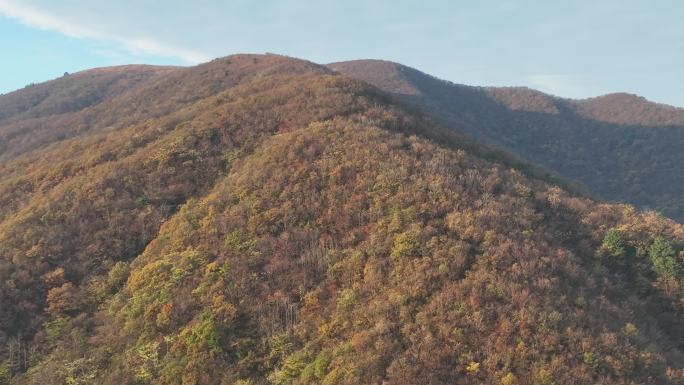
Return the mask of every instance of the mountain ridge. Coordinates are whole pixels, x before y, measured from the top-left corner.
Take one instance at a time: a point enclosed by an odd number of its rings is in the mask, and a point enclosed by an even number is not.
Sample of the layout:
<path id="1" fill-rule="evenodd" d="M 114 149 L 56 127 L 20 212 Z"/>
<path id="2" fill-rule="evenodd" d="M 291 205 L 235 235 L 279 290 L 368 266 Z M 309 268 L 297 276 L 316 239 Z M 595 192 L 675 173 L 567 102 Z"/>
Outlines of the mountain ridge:
<path id="1" fill-rule="evenodd" d="M 331 63 L 331 68 L 374 85 L 403 101 L 477 138 L 510 151 L 522 158 L 584 184 L 593 195 L 601 199 L 628 202 L 643 208 L 657 209 L 678 220 L 684 220 L 684 206 L 678 196 L 678 191 L 684 188 L 684 179 L 672 169 L 684 166 L 684 158 L 679 150 L 684 146 L 684 109 L 648 102 L 644 99 L 626 94 L 614 94 L 587 100 L 567 100 L 524 88 L 501 88 L 464 86 L 441 80 L 414 69 L 390 62 L 366 61 Z M 411 93 L 401 92 L 411 87 Z"/>
<path id="2" fill-rule="evenodd" d="M 287 66 L 295 66 L 294 71 L 302 71 L 313 67 L 325 73 L 329 69 L 304 60 L 288 60 L 285 56 L 237 54 L 192 67 L 154 67 L 165 73 L 151 82 L 143 81 L 135 86 L 123 89 L 121 93 L 102 100 L 96 99 L 97 103 L 72 110 L 59 111 L 55 114 L 33 117 L 15 122 L 0 123 L 0 159 L 9 159 L 21 153 L 88 132 L 97 132 L 115 129 L 119 127 L 157 117 L 187 105 L 198 99 L 220 91 L 242 80 L 244 76 L 263 76 L 269 73 L 259 72 L 258 67 L 270 71 L 279 71 L 288 70 Z M 99 71 L 87 71 L 74 75 L 70 75 L 57 80 L 57 85 L 94 74 L 107 79 L 112 75 Z M 29 92 L 56 84 L 50 82 L 2 96 L 6 98 L 15 98 Z M 160 92 L 166 92 L 165 99 L 150 109 L 139 108 L 147 100 L 161 97 Z M 192 85 L 183 79 L 192 79 Z M 226 68 L 232 69 L 227 77 Z M 79 105 L 78 97 L 73 103 Z M 189 87 L 182 90 L 178 87 Z"/>
<path id="3" fill-rule="evenodd" d="M 586 98 L 569 98 L 548 94 L 527 86 L 472 86 L 456 83 L 436 77 L 400 63 L 379 59 L 359 59 L 355 60 L 328 63 L 327 66 L 340 72 L 350 74 L 354 73 L 353 67 L 366 67 L 365 74 L 356 77 L 371 80 L 371 84 L 380 85 L 382 80 L 391 81 L 398 81 L 399 79 L 389 77 L 385 79 L 372 79 L 372 75 L 381 76 L 388 76 L 375 70 L 388 70 L 393 74 L 408 73 L 412 75 L 427 76 L 434 80 L 455 86 L 488 91 L 493 95 L 505 92 L 528 94 L 543 96 L 550 102 L 554 101 L 591 107 L 594 104 L 607 104 L 614 109 L 626 104 L 639 104 L 642 109 L 656 108 L 661 112 L 670 115 L 665 121 L 641 121 L 641 124 L 684 125 L 684 108 L 663 103 L 651 101 L 642 96 L 632 93 L 619 91 Z M 421 92 L 407 79 L 403 78 L 406 82 L 394 87 L 382 83 L 381 89 L 395 93 L 403 93 L 409 95 Z M 634 124 L 639 121 L 632 115 L 632 119 L 607 122 L 626 124 Z M 588 115 L 584 117 L 601 119 L 601 116 Z"/>

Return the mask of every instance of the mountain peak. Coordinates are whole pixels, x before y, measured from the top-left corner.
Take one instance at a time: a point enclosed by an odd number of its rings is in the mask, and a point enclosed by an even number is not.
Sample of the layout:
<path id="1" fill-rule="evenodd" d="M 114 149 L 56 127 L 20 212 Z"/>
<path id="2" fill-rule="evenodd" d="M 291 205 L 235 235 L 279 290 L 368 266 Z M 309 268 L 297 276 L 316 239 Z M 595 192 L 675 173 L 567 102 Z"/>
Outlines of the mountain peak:
<path id="1" fill-rule="evenodd" d="M 576 107 L 579 114 L 585 117 L 613 123 L 629 125 L 650 125 L 655 126 L 678 125 L 684 125 L 684 109 L 650 101 L 641 96 L 633 94 L 621 92 L 622 93 L 612 93 L 596 97 L 570 102 Z"/>
<path id="2" fill-rule="evenodd" d="M 292 57 L 284 55 L 270 53 L 256 54 L 243 53 L 241 54 L 235 54 L 215 59 L 211 61 L 197 66 L 198 69 L 223 65 L 230 65 L 231 70 L 241 69 L 245 69 L 252 73 L 257 73 L 261 70 L 267 70 L 269 74 L 286 73 L 300 73 L 308 71 L 324 72 L 329 73 L 330 71 L 327 67 L 307 60 Z"/>

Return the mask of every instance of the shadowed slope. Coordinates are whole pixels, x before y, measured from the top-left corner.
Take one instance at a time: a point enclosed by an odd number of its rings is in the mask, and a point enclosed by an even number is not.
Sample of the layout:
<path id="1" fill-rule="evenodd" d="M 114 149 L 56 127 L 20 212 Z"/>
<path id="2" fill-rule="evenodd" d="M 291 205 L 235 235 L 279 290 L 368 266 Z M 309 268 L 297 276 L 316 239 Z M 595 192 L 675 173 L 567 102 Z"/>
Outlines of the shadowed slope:
<path id="1" fill-rule="evenodd" d="M 657 209 L 678 220 L 684 219 L 684 201 L 680 193 L 684 188 L 684 174 L 678 171 L 684 167 L 684 110 L 677 108 L 649 102 L 642 98 L 625 94 L 616 94 L 579 101 L 562 99 L 524 88 L 486 88 L 463 86 L 440 80 L 410 68 L 395 63 L 371 60 L 329 64 L 330 68 L 368 82 L 476 137 L 511 151 L 523 158 L 557 172 L 565 177 L 584 183 L 595 196 L 605 200 L 629 202 L 643 208 Z"/>

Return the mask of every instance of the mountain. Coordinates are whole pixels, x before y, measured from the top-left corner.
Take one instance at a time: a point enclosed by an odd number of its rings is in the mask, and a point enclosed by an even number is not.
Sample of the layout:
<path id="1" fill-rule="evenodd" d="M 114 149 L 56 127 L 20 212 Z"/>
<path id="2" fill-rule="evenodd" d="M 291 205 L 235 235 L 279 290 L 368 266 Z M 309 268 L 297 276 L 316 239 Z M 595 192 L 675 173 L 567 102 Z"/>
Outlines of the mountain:
<path id="1" fill-rule="evenodd" d="M 684 227 L 653 212 L 640 213 L 630 205 L 599 203 L 566 188 L 564 180 L 459 132 L 459 128 L 413 110 L 376 87 L 309 62 L 276 55 L 234 55 L 190 68 L 111 68 L 118 81 L 87 81 L 47 108 L 33 98 L 1 108 L 12 127 L 26 127 L 13 135 L 0 166 L 0 383 L 21 384 L 573 384 L 681 384 L 684 379 L 684 290 Z M 75 74 L 40 86 L 47 95 L 60 95 L 71 80 L 91 75 Z M 25 100 L 28 90 L 21 90 L 1 100 Z M 71 96 L 83 104 L 72 108 Z"/>
<path id="2" fill-rule="evenodd" d="M 569 179 L 582 182 L 594 196 L 604 200 L 627 202 L 645 209 L 656 209 L 677 220 L 684 221 L 684 200 L 681 196 L 684 186 L 684 173 L 679 172 L 684 166 L 684 109 L 653 103 L 643 98 L 627 94 L 613 94 L 587 100 L 569 100 L 551 96 L 530 89 L 513 87 L 495 88 L 472 87 L 450 83 L 396 63 L 373 60 L 359 60 L 328 65 L 334 70 L 368 82 L 393 95 L 402 101 L 484 141 L 506 149 L 531 162 L 552 170 Z"/>

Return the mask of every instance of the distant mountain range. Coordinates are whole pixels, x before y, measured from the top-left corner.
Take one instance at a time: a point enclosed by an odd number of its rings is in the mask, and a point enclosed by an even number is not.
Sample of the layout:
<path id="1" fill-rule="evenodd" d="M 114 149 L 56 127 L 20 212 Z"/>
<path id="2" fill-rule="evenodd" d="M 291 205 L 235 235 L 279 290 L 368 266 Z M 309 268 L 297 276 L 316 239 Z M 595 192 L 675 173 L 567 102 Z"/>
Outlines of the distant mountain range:
<path id="1" fill-rule="evenodd" d="M 192 67 L 125 66 L 84 71 L 0 96 L 0 384 L 23 385 L 282 385 L 669 384 L 684 383 L 684 226 L 655 212 L 643 212 L 628 204 L 596 201 L 590 195 L 657 207 L 674 217 L 681 215 L 682 111 L 623 94 L 586 101 L 568 101 L 525 89 L 457 86 L 390 62 L 365 61 L 322 65 L 278 55 L 234 55 Z M 590 192 L 581 191 L 572 180 L 584 182 Z"/>
<path id="2" fill-rule="evenodd" d="M 684 221 L 684 201 L 681 194 L 684 189 L 684 140 L 684 109 L 650 102 L 641 97 L 623 93 L 582 100 L 571 100 L 559 98 L 526 88 L 509 87 L 505 88 L 473 87 L 455 84 L 432 77 L 417 70 L 392 62 L 372 60 L 360 60 L 330 64 L 329 67 L 341 73 L 366 81 L 395 96 L 399 99 L 477 138 L 508 150 L 529 161 L 584 184 L 593 195 L 604 200 L 628 202 L 645 209 L 656 209 L 677 220 Z"/>

